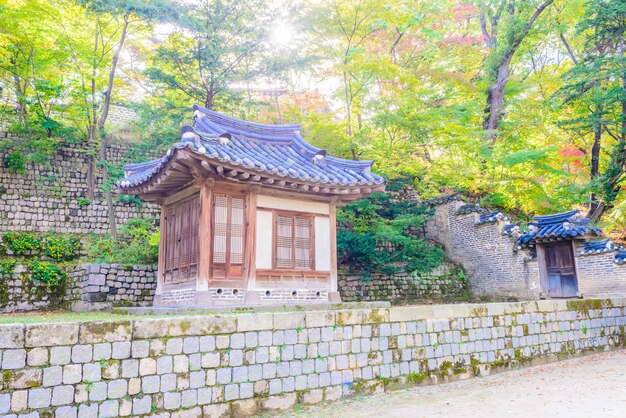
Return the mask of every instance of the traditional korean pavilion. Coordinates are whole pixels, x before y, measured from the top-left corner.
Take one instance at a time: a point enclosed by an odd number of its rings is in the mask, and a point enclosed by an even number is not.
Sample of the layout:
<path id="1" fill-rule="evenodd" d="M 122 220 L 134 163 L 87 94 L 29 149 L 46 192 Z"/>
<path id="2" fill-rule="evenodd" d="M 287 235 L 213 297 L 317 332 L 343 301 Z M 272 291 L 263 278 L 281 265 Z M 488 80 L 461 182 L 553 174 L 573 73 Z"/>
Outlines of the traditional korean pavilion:
<path id="1" fill-rule="evenodd" d="M 385 179 L 371 173 L 372 161 L 351 161 L 328 156 L 325 151 L 307 144 L 300 135 L 300 125 L 269 125 L 243 121 L 197 106 L 194 110 L 194 125 L 183 127 L 181 141 L 173 145 L 163 157 L 152 161 L 124 166 L 126 177 L 116 184 L 121 192 L 136 195 L 147 201 L 157 202 L 162 208 L 158 282 L 154 306 L 290 303 L 341 301 L 337 289 L 336 232 L 335 209 L 339 205 L 362 198 L 385 187 Z"/>

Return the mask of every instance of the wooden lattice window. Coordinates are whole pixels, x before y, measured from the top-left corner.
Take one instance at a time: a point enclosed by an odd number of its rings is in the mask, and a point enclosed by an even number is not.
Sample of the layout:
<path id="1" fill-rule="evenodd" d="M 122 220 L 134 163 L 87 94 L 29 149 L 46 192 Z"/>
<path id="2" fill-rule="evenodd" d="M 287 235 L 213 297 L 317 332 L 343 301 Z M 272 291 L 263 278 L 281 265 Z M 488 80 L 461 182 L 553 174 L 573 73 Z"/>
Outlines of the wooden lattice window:
<path id="1" fill-rule="evenodd" d="M 274 266 L 275 269 L 287 269 L 310 270 L 314 270 L 314 249 L 313 216 L 302 214 L 290 214 L 277 212 L 275 215 Z"/>
<path id="2" fill-rule="evenodd" d="M 244 243 L 245 231 L 245 201 L 243 197 L 220 194 L 216 194 L 213 203 L 213 252 L 212 268 L 214 278 L 243 278 L 243 273 Z"/>
<path id="3" fill-rule="evenodd" d="M 165 243 L 165 248 L 164 283 L 179 283 L 188 281 L 196 277 L 198 269 L 199 245 L 198 235 L 199 231 L 199 217 L 200 207 L 198 195 L 193 197 L 171 205 L 166 208 Z"/>

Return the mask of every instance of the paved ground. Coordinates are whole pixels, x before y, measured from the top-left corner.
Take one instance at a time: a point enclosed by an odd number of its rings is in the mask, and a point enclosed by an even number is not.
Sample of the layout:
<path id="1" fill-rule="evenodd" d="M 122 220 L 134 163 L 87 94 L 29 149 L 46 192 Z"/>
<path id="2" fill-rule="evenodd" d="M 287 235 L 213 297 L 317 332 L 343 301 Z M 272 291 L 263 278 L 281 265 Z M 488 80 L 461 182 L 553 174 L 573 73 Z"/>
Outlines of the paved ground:
<path id="1" fill-rule="evenodd" d="M 368 417 L 393 417 L 402 418 L 425 417 L 543 417 L 626 417 L 626 351 L 607 352 L 551 364 L 523 369 L 481 378 L 476 378 L 442 385 L 422 387 L 368 397 L 340 401 L 327 405 L 308 408 L 288 415 L 299 417 L 340 417 L 345 418 Z"/>

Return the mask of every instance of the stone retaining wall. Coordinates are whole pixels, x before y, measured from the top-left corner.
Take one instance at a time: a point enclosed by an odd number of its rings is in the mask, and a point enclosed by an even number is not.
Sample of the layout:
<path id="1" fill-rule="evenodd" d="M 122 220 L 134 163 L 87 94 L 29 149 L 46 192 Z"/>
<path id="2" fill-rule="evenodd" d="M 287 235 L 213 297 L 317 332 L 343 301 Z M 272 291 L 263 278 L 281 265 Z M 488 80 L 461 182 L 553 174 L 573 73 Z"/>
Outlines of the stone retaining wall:
<path id="1" fill-rule="evenodd" d="M 72 304 L 72 310 L 78 311 L 91 310 L 107 310 L 114 306 L 152 306 L 154 296 L 156 288 L 157 266 L 125 266 L 114 264 L 84 264 L 75 267 L 71 274 L 79 295 L 80 299 Z"/>
<path id="2" fill-rule="evenodd" d="M 0 308 L 0 313 L 19 312 L 53 308 L 64 306 L 76 311 L 108 310 L 115 306 L 151 306 L 156 288 L 156 266 L 124 266 L 113 264 L 83 264 L 72 267 L 69 272 L 64 297 L 60 300 L 51 299 L 43 290 L 36 292 L 37 285 L 30 284 L 28 270 L 25 265 L 18 264 L 15 268 L 11 278 L 7 280 L 9 301 L 8 305 Z"/>
<path id="3" fill-rule="evenodd" d="M 554 360 L 624 345 L 625 299 L 612 300 L 552 301 L 474 305 L 449 305 L 284 313 L 264 313 L 211 316 L 152 318 L 113 322 L 57 323 L 14 325 L 0 325 L 0 358 L 3 377 L 0 381 L 0 414 L 67 417 L 125 416 L 157 413 L 161 416 L 209 417 L 248 416 L 258 412 L 289 409 L 298 404 L 312 404 L 353 394 L 377 392 L 408 384 L 434 383 Z"/>
<path id="4" fill-rule="evenodd" d="M 4 166 L 5 155 L 0 154 L 0 232 L 16 230 L 43 232 L 52 231 L 64 233 L 105 233 L 109 232 L 107 205 L 99 192 L 93 201 L 87 201 L 87 159 L 81 147 L 75 144 L 65 144 L 52 158 L 49 166 L 28 165 L 24 174 L 8 171 Z M 152 217 L 158 219 L 160 211 L 157 205 L 144 202 L 141 206 L 117 200 L 118 195 L 114 196 L 117 225 L 123 225 L 128 219 L 136 217 Z M 112 144 L 108 151 L 109 159 L 113 165 L 121 165 L 129 160 L 127 156 L 130 149 L 127 145 Z M 0 131 L 0 141 L 12 134 Z M 98 177 L 96 187 L 100 187 L 101 181 Z"/>
<path id="5" fill-rule="evenodd" d="M 460 269 L 452 264 L 444 264 L 425 275 L 413 275 L 406 273 L 401 273 L 390 276 L 382 274 L 375 274 L 371 277 L 365 279 L 362 273 L 357 272 L 343 271 L 338 271 L 338 288 L 343 302 L 364 301 L 387 301 L 395 303 L 406 303 L 429 300 L 439 300 L 444 297 L 449 301 L 457 297 L 461 297 L 469 293 L 469 286 Z"/>

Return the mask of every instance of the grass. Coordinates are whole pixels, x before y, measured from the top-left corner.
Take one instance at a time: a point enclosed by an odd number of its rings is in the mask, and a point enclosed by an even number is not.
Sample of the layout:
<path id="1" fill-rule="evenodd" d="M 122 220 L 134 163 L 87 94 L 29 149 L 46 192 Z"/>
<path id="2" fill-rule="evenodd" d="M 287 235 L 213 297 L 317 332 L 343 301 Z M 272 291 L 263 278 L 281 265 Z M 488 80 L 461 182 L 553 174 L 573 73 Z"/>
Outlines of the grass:
<path id="1" fill-rule="evenodd" d="M 61 310 L 56 311 L 34 312 L 25 312 L 5 314 L 0 314 L 0 324 L 21 324 L 40 323 L 63 322 L 76 322 L 128 320 L 136 319 L 159 318 L 163 318 L 175 316 L 182 316 L 186 317 L 193 316 L 213 316 L 209 313 L 189 313 L 154 315 L 136 315 L 116 314 L 105 312 L 76 312 Z M 219 313 L 220 317 L 228 313 Z"/>

